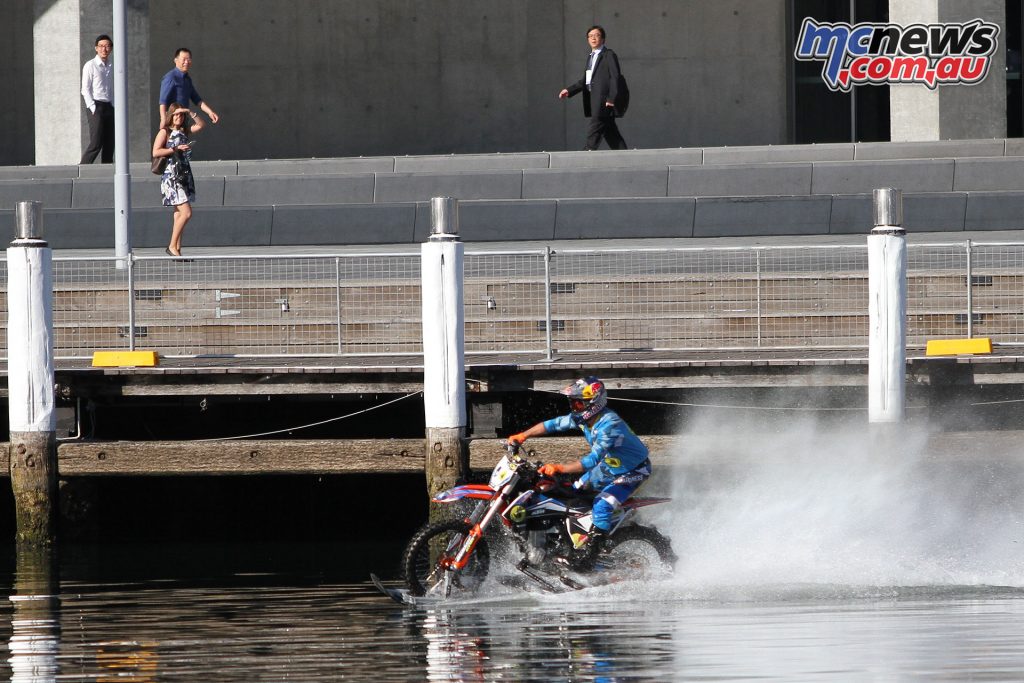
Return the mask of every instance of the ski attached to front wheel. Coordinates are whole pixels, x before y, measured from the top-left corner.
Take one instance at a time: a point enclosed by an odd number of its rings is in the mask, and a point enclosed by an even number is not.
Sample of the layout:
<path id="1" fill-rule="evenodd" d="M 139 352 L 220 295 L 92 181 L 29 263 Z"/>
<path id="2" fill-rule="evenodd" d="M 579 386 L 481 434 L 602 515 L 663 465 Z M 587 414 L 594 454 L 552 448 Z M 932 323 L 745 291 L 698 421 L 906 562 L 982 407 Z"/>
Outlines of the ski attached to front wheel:
<path id="1" fill-rule="evenodd" d="M 389 588 L 383 585 L 382 581 L 375 574 L 371 573 L 370 576 L 372 582 L 377 589 L 396 602 L 400 604 L 411 604 L 407 601 L 408 595 L 408 591 L 395 588 Z"/>

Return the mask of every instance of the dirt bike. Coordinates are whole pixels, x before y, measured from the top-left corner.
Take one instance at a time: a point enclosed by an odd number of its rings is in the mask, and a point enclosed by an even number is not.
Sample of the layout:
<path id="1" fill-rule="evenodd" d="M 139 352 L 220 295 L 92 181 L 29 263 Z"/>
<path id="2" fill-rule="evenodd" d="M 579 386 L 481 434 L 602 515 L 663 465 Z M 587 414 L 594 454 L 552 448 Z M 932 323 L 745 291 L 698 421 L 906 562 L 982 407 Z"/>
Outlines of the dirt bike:
<path id="1" fill-rule="evenodd" d="M 515 568 L 545 591 L 555 592 L 586 587 L 577 578 L 597 576 L 604 582 L 628 578 L 642 578 L 647 570 L 671 567 L 676 560 L 669 541 L 653 527 L 638 524 L 633 520 L 639 508 L 671 500 L 667 498 L 629 498 L 613 516 L 613 526 L 602 552 L 588 571 L 576 568 L 592 525 L 591 514 L 594 493 L 579 490 L 539 473 L 540 462 L 531 463 L 520 455 L 518 445 L 507 445 L 507 452 L 493 468 L 488 484 L 466 484 L 434 495 L 433 502 L 449 504 L 464 500 L 478 501 L 468 517 L 427 524 L 413 536 L 403 552 L 402 571 L 409 595 L 448 598 L 459 592 L 475 590 L 484 581 L 490 569 L 490 541 L 498 541 L 501 527 L 491 528 L 492 522 L 499 519 L 520 553 Z"/>

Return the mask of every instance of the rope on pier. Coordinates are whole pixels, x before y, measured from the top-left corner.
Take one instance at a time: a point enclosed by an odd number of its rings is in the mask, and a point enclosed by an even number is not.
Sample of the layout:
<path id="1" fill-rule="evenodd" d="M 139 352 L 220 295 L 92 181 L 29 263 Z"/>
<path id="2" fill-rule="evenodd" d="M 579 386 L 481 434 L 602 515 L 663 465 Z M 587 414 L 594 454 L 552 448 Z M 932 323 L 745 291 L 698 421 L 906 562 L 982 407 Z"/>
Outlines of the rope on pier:
<path id="1" fill-rule="evenodd" d="M 699 403 L 664 401 L 608 396 L 609 401 L 614 401 L 640 403 L 659 405 L 736 410 L 782 411 L 799 412 L 866 412 L 868 408 L 822 407 L 767 406 L 747 405 L 709 404 Z M 928 406 L 908 406 L 906 410 L 923 410 Z M 552 394 L 557 395 L 558 392 L 534 389 L 538 393 Z"/>
<path id="2" fill-rule="evenodd" d="M 244 435 L 203 439 L 194 439 L 193 442 L 207 442 L 246 439 L 285 433 L 318 426 L 346 419 L 373 411 L 398 402 L 414 396 L 421 395 L 423 391 L 416 391 L 368 408 L 344 415 L 304 425 L 266 432 Z"/>

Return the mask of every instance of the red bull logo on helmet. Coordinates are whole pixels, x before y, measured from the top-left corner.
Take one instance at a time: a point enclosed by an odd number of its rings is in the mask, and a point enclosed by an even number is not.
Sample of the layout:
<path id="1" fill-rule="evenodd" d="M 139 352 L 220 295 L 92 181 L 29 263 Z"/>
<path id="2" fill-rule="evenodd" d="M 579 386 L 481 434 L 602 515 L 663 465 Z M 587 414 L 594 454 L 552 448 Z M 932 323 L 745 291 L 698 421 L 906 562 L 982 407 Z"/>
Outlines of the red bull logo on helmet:
<path id="1" fill-rule="evenodd" d="M 999 26 L 978 18 L 964 23 L 920 24 L 907 25 L 864 23 L 856 24 L 819 22 L 808 16 L 803 22 L 794 53 L 796 59 L 802 61 L 823 61 L 822 77 L 829 90 L 847 92 L 854 86 L 868 84 L 916 83 L 935 89 L 938 85 L 958 84 L 971 85 L 981 82 L 988 74 L 992 57 L 998 45 Z"/>

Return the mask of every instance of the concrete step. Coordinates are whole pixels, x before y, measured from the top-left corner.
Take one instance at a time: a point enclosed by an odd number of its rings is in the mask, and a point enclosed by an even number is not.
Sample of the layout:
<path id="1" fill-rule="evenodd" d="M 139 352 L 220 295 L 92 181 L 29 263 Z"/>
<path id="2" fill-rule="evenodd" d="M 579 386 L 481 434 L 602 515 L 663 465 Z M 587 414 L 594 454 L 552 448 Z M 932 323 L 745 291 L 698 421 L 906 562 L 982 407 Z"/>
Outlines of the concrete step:
<path id="1" fill-rule="evenodd" d="M 450 196 L 465 200 L 515 200 L 585 198 L 815 196 L 870 194 L 877 187 L 898 187 L 905 193 L 928 193 L 1024 191 L 1024 157 L 988 157 L 896 160 L 869 160 L 685 165 L 658 165 L 609 167 L 520 168 L 449 171 L 281 174 L 265 175 L 196 175 L 197 206 L 273 206 L 296 205 L 385 204 L 427 201 L 433 196 Z M 0 210 L 12 210 L 18 201 L 40 200 L 46 209 L 112 208 L 114 204 L 114 181 L 109 177 L 0 179 Z M 161 206 L 158 176 L 148 173 L 132 176 L 131 194 L 134 207 Z"/>
<path id="2" fill-rule="evenodd" d="M 193 165 L 196 176 L 247 176 L 368 174 L 389 173 L 441 173 L 538 169 L 565 169 L 732 165 L 805 162 L 828 162 L 933 159 L 957 159 L 1024 156 L 1024 138 L 906 142 L 838 143 L 824 144 L 689 148 L 549 152 L 375 157 L 196 161 Z M 90 165 L 38 166 L 0 166 L 0 180 L 106 178 L 113 176 L 113 166 L 94 164 Z M 143 177 L 150 174 L 148 161 L 129 165 L 132 177 Z"/>
<path id="3" fill-rule="evenodd" d="M 872 196 L 866 193 L 851 195 L 783 196 L 610 198 L 595 199 L 467 200 L 460 201 L 460 236 L 466 243 L 523 240 L 635 239 L 644 238 L 704 238 L 760 236 L 866 234 L 872 226 Z M 185 244 L 193 247 L 394 244 L 420 243 L 427 239 L 431 225 L 428 202 L 391 202 L 383 203 L 210 207 L 197 202 L 185 235 Z M 909 193 L 904 195 L 904 227 L 910 232 L 965 232 L 965 238 L 975 231 L 1024 230 L 1024 190 L 1000 192 Z M 45 208 L 44 235 L 53 249 L 103 249 L 114 245 L 114 218 L 110 209 Z M 132 212 L 132 245 L 137 248 L 161 247 L 167 244 L 172 216 L 169 207 L 134 205 Z M 0 211 L 0 223 L 14 225 L 14 210 Z"/>
<path id="4" fill-rule="evenodd" d="M 904 225 L 911 232 L 1016 230 L 1024 227 L 1024 139 L 900 143 L 848 143 L 821 145 L 327 159 L 196 161 L 197 199 L 185 243 L 197 246 L 282 246 L 332 244 L 388 244 L 422 242 L 429 232 L 428 200 L 435 195 L 461 199 L 461 233 L 465 241 L 861 234 L 871 227 L 871 191 L 878 187 L 900 187 L 904 192 Z M 46 236 L 55 248 L 105 248 L 113 245 L 111 165 L 0 168 L 0 221 L 9 221 L 17 201 L 36 200 L 44 203 Z M 146 164 L 132 164 L 133 246 L 156 247 L 166 243 L 170 222 L 169 210 L 161 205 L 159 181 Z"/>

